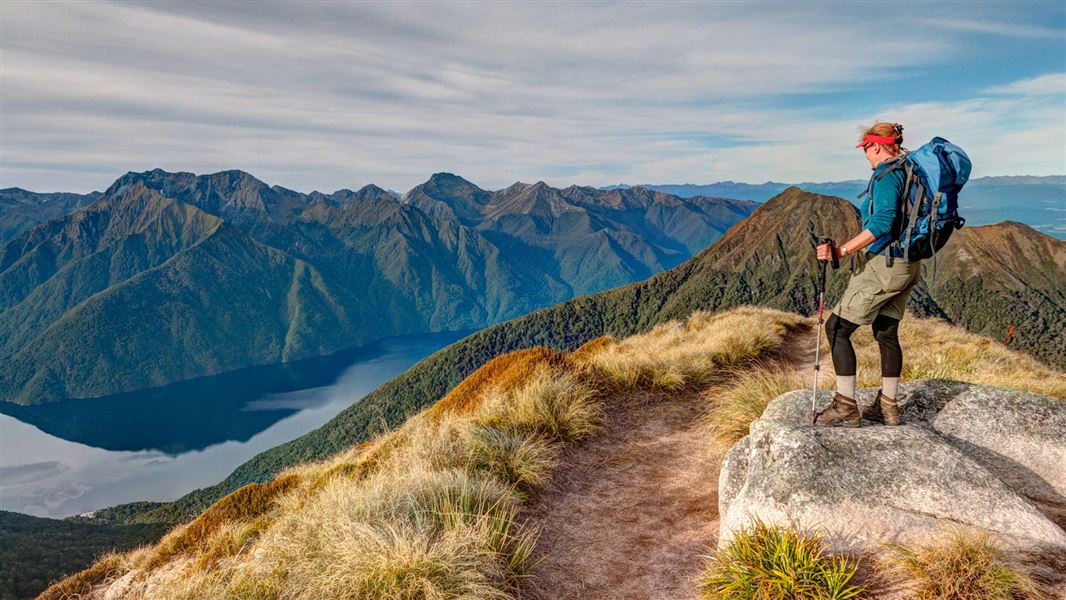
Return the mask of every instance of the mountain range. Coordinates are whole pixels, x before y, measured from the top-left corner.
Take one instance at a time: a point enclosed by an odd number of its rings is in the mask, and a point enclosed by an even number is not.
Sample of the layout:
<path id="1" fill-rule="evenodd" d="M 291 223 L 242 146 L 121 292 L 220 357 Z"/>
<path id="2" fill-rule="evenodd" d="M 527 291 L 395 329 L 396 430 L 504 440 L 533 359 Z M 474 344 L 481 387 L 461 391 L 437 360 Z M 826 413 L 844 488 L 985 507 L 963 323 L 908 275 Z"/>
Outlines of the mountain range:
<path id="1" fill-rule="evenodd" d="M 109 522 L 178 522 L 190 518 L 221 497 L 247 483 L 268 481 L 286 466 L 324 458 L 374 435 L 383 426 L 393 426 L 440 397 L 487 361 L 508 351 L 540 345 L 571 351 L 599 335 L 626 337 L 698 310 L 719 311 L 747 303 L 811 314 L 816 310 L 818 266 L 810 246 L 808 224 L 813 222 L 818 235 L 842 239 L 860 226 L 858 210 L 843 198 L 813 194 L 792 186 L 758 207 L 750 217 L 732 227 L 720 240 L 682 264 L 641 281 L 573 299 L 486 328 L 441 349 L 383 385 L 315 431 L 254 457 L 217 485 L 195 491 L 171 503 L 139 503 L 98 511 L 97 518 Z M 959 229 L 938 256 L 935 279 L 929 261 L 923 262 L 923 279 L 912 294 L 907 308 L 912 315 L 938 317 L 1001 341 L 1010 324 L 1017 328 L 1011 346 L 1060 369 L 1066 369 L 1066 244 L 1018 222 Z M 830 305 L 843 292 L 852 265 L 848 261 L 828 278 L 826 296 Z"/>
<path id="2" fill-rule="evenodd" d="M 676 266 L 716 239 L 755 208 L 754 202 L 704 197 L 682 198 L 645 189 L 606 190 L 574 186 L 559 190 L 540 182 L 488 192 L 455 175 L 439 172 L 401 197 L 377 187 L 306 194 L 267 184 L 240 170 L 201 175 L 157 170 L 123 175 L 104 192 L 82 197 L 3 190 L 5 223 L 28 222 L 29 216 L 52 215 L 43 209 L 10 219 L 11 205 L 48 204 L 72 211 L 22 230 L 0 247 L 0 399 L 24 404 L 106 396 L 246 367 L 320 356 L 393 335 L 479 328 L 570 298 L 615 287 Z"/>
<path id="3" fill-rule="evenodd" d="M 317 430 L 254 457 L 217 485 L 193 491 L 172 503 L 138 502 L 101 510 L 89 517 L 43 522 L 60 536 L 92 523 L 96 543 L 111 546 L 154 541 L 164 528 L 132 530 L 129 525 L 154 526 L 188 521 L 227 494 L 248 483 L 269 481 L 288 466 L 325 458 L 403 422 L 410 415 L 437 400 L 485 363 L 509 351 L 538 345 L 572 350 L 600 336 L 627 337 L 700 310 L 718 311 L 749 303 L 811 314 L 815 310 L 818 267 L 809 244 L 808 223 L 813 223 L 818 234 L 840 239 L 857 230 L 860 218 L 854 206 L 842 198 L 809 193 L 792 186 L 758 207 L 748 218 L 735 224 L 720 239 L 685 262 L 639 281 L 592 294 L 582 295 L 485 328 L 438 351 L 364 397 Z M 962 228 L 938 256 L 935 278 L 929 263 L 907 307 L 912 315 L 939 317 L 999 340 L 1011 324 L 1017 328 L 1011 345 L 1059 368 L 1066 368 L 1066 244 L 1018 222 Z M 141 237 L 165 241 L 154 246 L 178 249 L 198 246 L 222 229 L 244 230 L 191 204 L 158 196 L 156 218 L 146 218 Z M 473 190 L 459 201 L 446 202 L 438 182 L 408 200 L 426 206 L 417 213 L 456 223 L 477 222 L 493 203 Z M 107 255 L 125 257 L 108 264 L 148 264 L 159 260 L 157 255 L 129 250 L 146 246 L 130 240 Z M 861 267 L 861 259 L 830 274 L 826 293 L 830 303 L 842 293 L 851 266 Z M 563 210 L 536 190 L 527 190 L 534 200 L 528 204 L 548 214 Z M 105 238 L 106 227 L 90 209 L 80 219 L 96 222 L 91 239 Z M 6 534 L 21 547 L 30 543 L 31 534 L 14 528 Z M 125 201 L 152 195 L 149 186 L 133 184 Z M 355 195 L 342 194 L 319 202 L 339 209 Z M 92 552 L 81 552 L 67 561 L 75 567 L 91 563 Z M 245 234 L 244 248 L 271 248 Z M 279 260 L 277 270 L 294 269 L 297 259 Z M 63 571 L 51 566 L 36 569 L 53 576 Z M 389 199 L 378 190 L 368 190 L 366 196 Z M 0 515 L 17 521 L 17 515 Z"/>
<path id="4" fill-rule="evenodd" d="M 1066 176 L 992 176 L 970 179 L 960 196 L 960 212 L 971 225 L 991 224 L 1008 219 L 1021 221 L 1042 232 L 1060 239 L 1066 239 Z M 725 181 L 708 184 L 642 184 L 638 186 L 684 197 L 702 195 L 745 199 L 762 202 L 792 186 L 814 193 L 843 197 L 853 201 L 866 188 L 867 180 L 847 180 L 832 182 L 808 182 L 793 184 L 768 181 L 761 184 L 754 184 Z M 620 184 L 602 189 L 625 189 L 631 186 Z"/>
<path id="5" fill-rule="evenodd" d="M 103 192 L 95 191 L 88 194 L 66 193 L 37 193 L 18 188 L 8 188 L 0 190 L 0 246 L 22 232 L 40 223 L 68 214 L 93 202 L 101 196 Z"/>

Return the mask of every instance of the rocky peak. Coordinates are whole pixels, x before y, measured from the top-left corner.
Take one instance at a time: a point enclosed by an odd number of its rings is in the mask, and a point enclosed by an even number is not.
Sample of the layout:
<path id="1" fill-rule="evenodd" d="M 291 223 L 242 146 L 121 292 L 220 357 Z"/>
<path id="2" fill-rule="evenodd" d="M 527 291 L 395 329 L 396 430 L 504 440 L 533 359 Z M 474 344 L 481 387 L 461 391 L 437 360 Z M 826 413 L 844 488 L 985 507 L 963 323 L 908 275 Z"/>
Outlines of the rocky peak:
<path id="1" fill-rule="evenodd" d="M 465 224 L 472 224 L 480 219 L 482 208 L 491 200 L 491 193 L 454 174 L 441 172 L 433 174 L 426 182 L 411 189 L 401 199 L 401 203 L 414 205 L 432 216 L 442 218 L 457 219 Z"/>

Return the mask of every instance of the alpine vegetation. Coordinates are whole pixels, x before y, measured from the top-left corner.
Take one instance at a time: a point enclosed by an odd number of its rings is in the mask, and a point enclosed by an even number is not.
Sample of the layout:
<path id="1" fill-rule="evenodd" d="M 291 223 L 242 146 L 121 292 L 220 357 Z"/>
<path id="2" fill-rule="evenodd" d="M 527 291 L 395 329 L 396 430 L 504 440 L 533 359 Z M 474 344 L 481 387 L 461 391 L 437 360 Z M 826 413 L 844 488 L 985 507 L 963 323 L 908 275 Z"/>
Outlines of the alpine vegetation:
<path id="1" fill-rule="evenodd" d="M 951 531 L 928 543 L 912 547 L 890 545 L 882 560 L 887 571 L 898 574 L 910 582 L 910 591 L 917 600 L 1035 600 L 1044 597 L 1035 582 L 1004 550 L 990 535 L 960 529 Z"/>
<path id="2" fill-rule="evenodd" d="M 159 598 L 336 598 L 340 599 L 423 598 L 511 599 L 535 565 L 536 523 L 521 517 L 523 504 L 549 484 L 564 447 L 596 435 L 615 390 L 637 386 L 673 388 L 717 379 L 742 364 L 753 364 L 780 350 L 788 332 L 806 326 L 803 316 L 766 309 L 744 307 L 717 315 L 698 311 L 683 321 L 671 321 L 624 340 L 598 338 L 570 353 L 540 347 L 513 351 L 490 360 L 433 405 L 408 419 L 402 426 L 322 461 L 289 468 L 269 483 L 247 485 L 222 498 L 194 520 L 171 531 L 157 545 L 110 556 L 93 567 L 54 585 L 41 596 L 47 599 L 78 593 L 84 598 L 111 596 Z"/>
<path id="3" fill-rule="evenodd" d="M 783 598 L 841 600 L 856 598 L 864 591 L 862 587 L 852 583 L 858 568 L 858 560 L 845 555 L 833 555 L 825 547 L 820 537 L 814 534 L 801 533 L 791 528 L 770 526 L 756 519 L 751 526 L 735 536 L 731 544 L 710 556 L 706 569 L 700 579 L 701 596 L 707 600 L 760 600 L 770 598 Z"/>

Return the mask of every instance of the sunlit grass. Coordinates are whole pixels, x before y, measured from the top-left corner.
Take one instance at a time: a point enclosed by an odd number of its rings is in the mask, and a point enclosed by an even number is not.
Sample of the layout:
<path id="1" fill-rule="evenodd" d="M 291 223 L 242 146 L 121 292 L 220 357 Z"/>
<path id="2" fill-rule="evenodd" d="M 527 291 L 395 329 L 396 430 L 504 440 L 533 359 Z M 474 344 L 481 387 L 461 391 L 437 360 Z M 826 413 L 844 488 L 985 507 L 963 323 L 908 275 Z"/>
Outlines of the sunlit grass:
<path id="1" fill-rule="evenodd" d="M 733 382 L 723 387 L 716 387 L 703 392 L 710 406 L 705 418 L 710 434 L 710 442 L 716 453 L 723 454 L 739 440 L 748 434 L 750 424 L 762 415 L 770 401 L 787 392 L 811 384 L 797 371 L 769 365 L 740 372 Z"/>
<path id="2" fill-rule="evenodd" d="M 647 387 L 672 392 L 697 389 L 721 380 L 729 369 L 742 367 L 761 356 L 779 347 L 789 332 L 805 325 L 805 319 L 795 314 L 753 307 L 743 307 L 721 313 L 695 311 L 684 321 L 674 321 L 658 324 L 648 331 L 616 342 L 607 339 L 597 340 L 595 351 L 580 354 L 580 360 L 599 372 L 605 380 L 620 389 Z"/>
<path id="3" fill-rule="evenodd" d="M 819 536 L 799 532 L 793 528 L 770 526 L 757 519 L 750 526 L 736 533 L 730 543 L 710 556 L 698 583 L 702 598 L 709 600 L 761 600 L 770 599 L 845 600 L 859 597 L 864 588 L 851 583 L 858 568 L 858 560 L 842 555 L 830 555 Z"/>
<path id="4" fill-rule="evenodd" d="M 115 595 L 133 598 L 510 598 L 531 567 L 536 531 L 517 517 L 522 503 L 549 483 L 559 464 L 562 447 L 600 432 L 611 400 L 637 388 L 670 394 L 702 392 L 708 403 L 708 443 L 720 454 L 743 435 L 772 399 L 789 390 L 807 387 L 809 370 L 772 367 L 787 338 L 811 326 L 811 319 L 768 309 L 744 307 L 718 314 L 699 311 L 622 340 L 602 335 L 570 354 L 542 347 L 515 351 L 489 361 L 440 400 L 399 427 L 321 461 L 285 469 L 272 483 L 249 485 L 220 500 L 197 519 L 174 530 L 153 547 L 110 556 L 46 592 L 45 599 L 67 592 L 85 592 L 101 582 L 115 582 Z M 1019 354 L 944 323 L 907 318 L 901 330 L 906 370 L 903 378 L 935 376 L 1035 391 L 1066 398 L 1066 376 Z M 816 540 L 763 527 L 716 564 L 741 568 L 743 560 L 767 559 L 765 549 L 775 547 L 826 585 L 846 585 L 853 565 L 840 557 L 818 556 Z M 860 384 L 878 384 L 877 347 L 868 333 L 857 332 L 855 340 L 860 359 Z M 832 370 L 823 371 L 822 388 L 832 382 Z"/>
<path id="5" fill-rule="evenodd" d="M 892 545 L 882 559 L 888 570 L 902 576 L 910 584 L 912 597 L 918 600 L 1037 600 L 1043 597 L 1034 582 L 1017 563 L 1011 561 L 1001 546 L 986 533 L 977 533 L 958 529 L 928 543 L 909 546 Z"/>

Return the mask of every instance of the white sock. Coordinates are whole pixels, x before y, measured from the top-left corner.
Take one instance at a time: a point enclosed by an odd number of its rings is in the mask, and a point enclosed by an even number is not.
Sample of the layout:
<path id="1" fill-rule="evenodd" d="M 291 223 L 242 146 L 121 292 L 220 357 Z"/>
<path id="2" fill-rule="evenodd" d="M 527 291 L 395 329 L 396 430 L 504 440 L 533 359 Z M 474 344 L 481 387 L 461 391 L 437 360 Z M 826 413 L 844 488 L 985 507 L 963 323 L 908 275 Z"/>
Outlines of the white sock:
<path id="1" fill-rule="evenodd" d="M 898 381 L 899 383 L 899 377 L 882 377 L 882 387 L 881 391 L 884 396 L 890 399 L 896 400 Z"/>
<path id="2" fill-rule="evenodd" d="M 836 380 L 837 392 L 851 399 L 855 399 L 855 391 L 856 377 L 855 375 L 847 376 L 841 376 L 837 375 Z"/>

